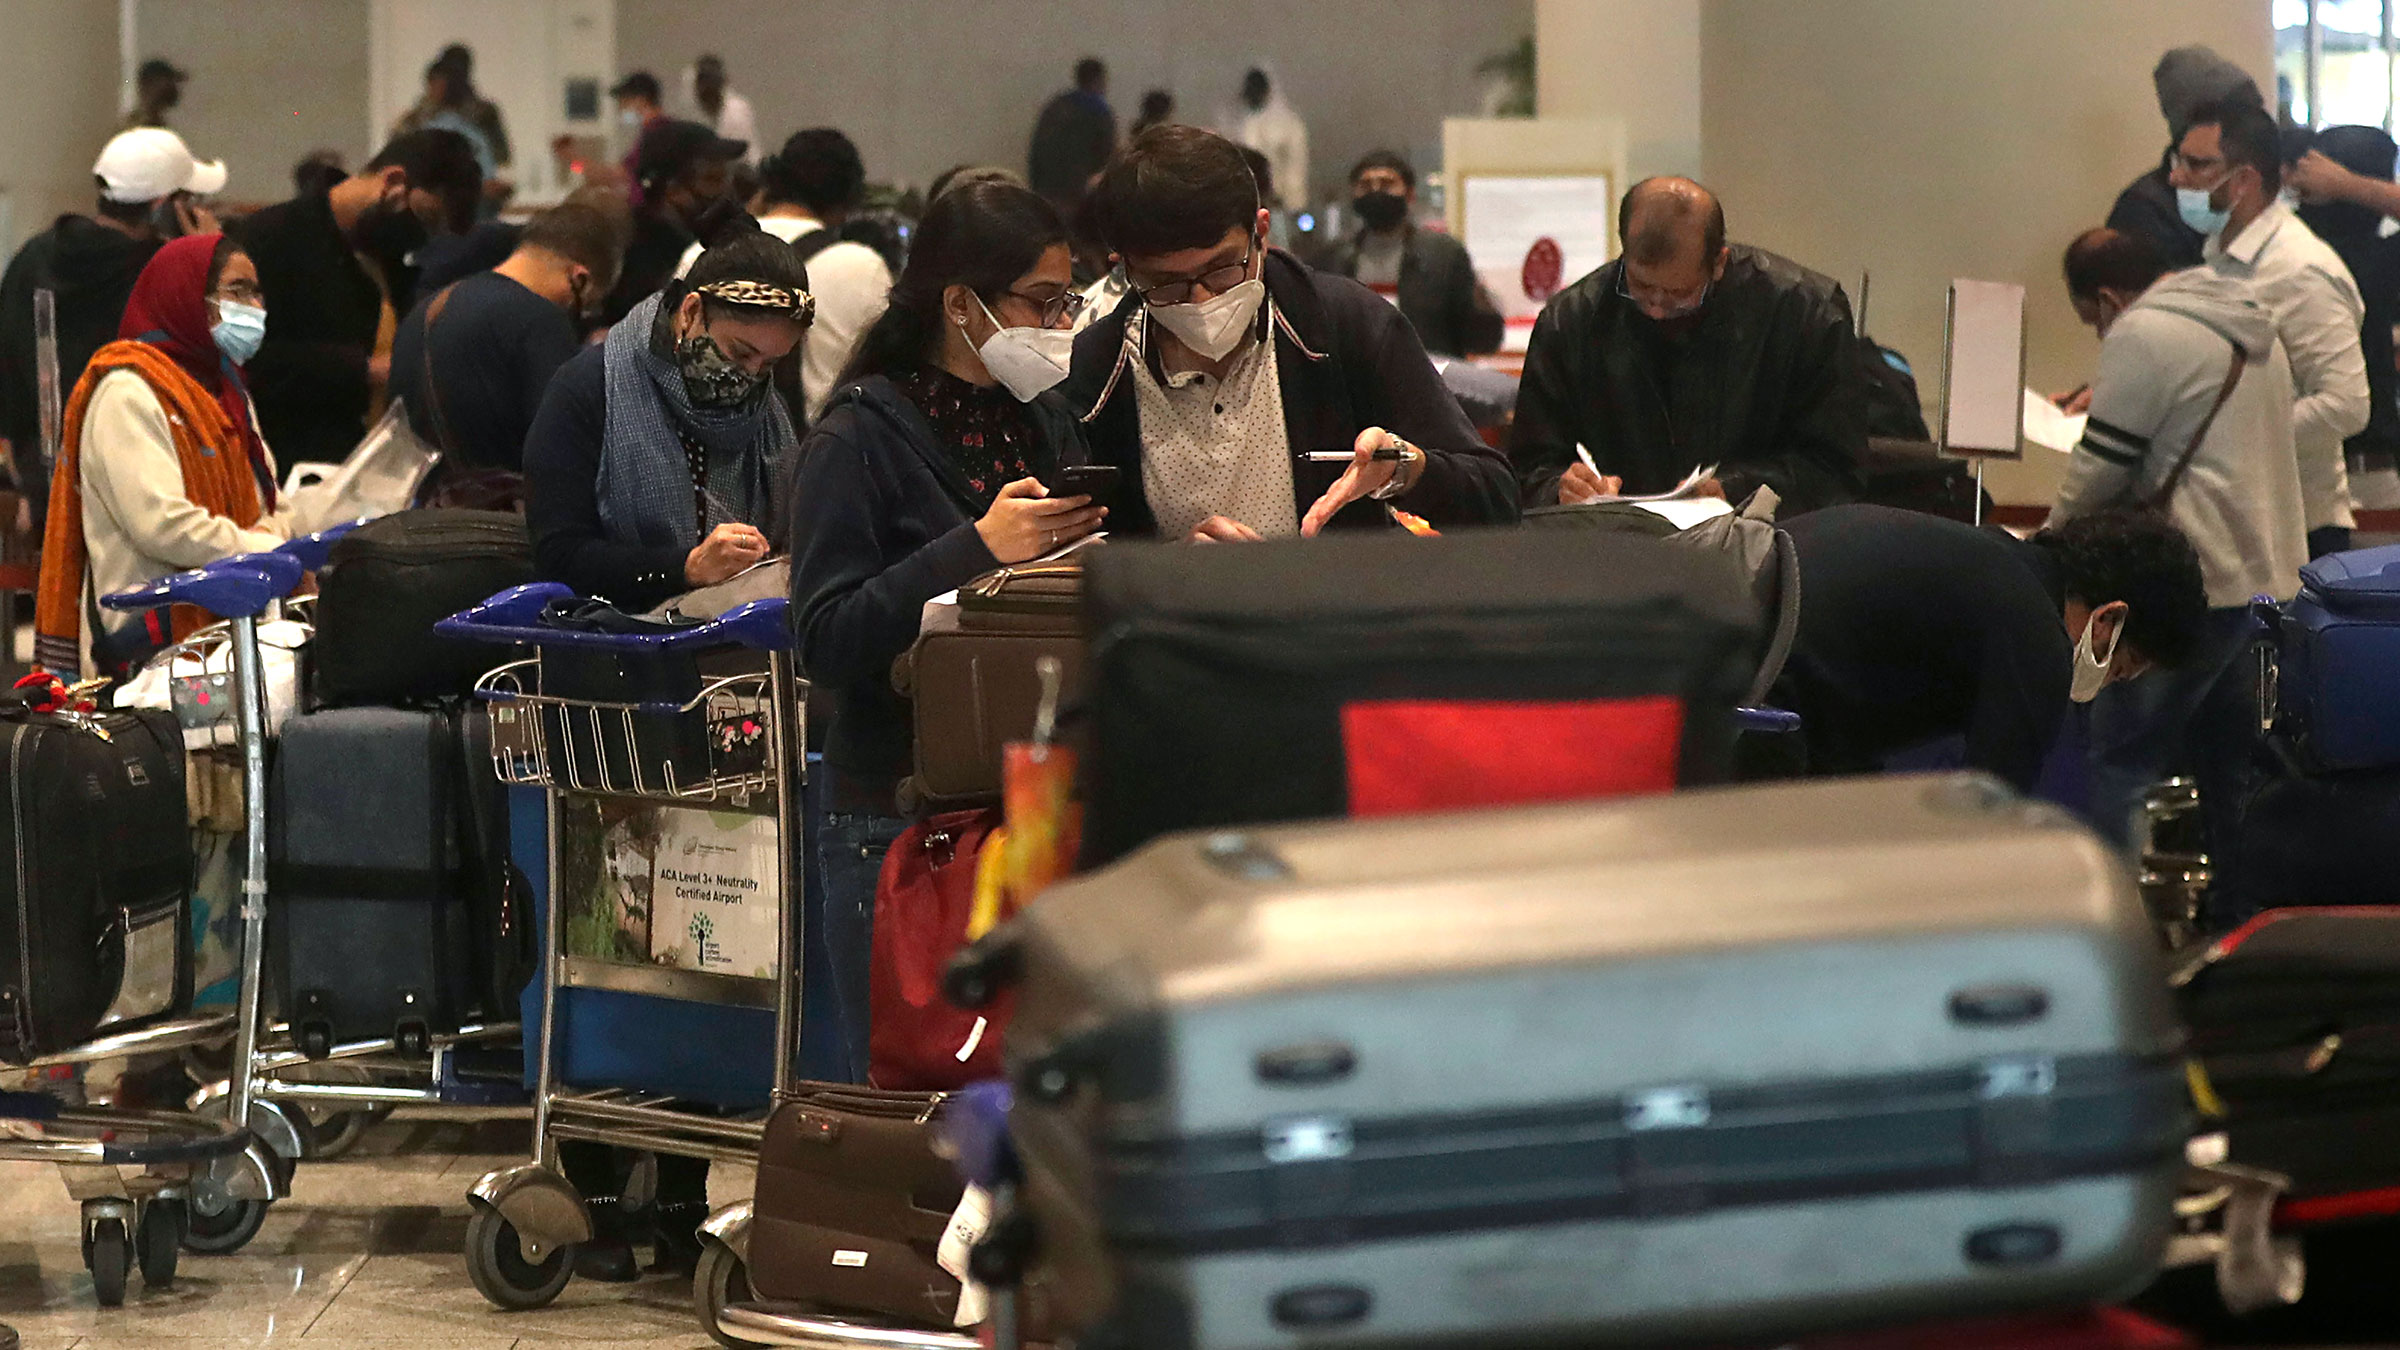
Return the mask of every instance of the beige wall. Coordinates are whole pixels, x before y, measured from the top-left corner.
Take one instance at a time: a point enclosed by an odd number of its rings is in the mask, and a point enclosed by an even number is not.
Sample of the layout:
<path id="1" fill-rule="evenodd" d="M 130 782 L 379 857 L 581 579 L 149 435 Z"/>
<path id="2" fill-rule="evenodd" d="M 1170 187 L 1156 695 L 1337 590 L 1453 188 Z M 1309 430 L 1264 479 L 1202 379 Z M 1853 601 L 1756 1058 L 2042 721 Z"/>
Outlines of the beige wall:
<path id="1" fill-rule="evenodd" d="M 2069 388 L 2087 378 L 2096 343 L 2068 308 L 2059 277 L 2059 254 L 2078 229 L 2101 223 L 2124 184 L 2156 163 L 2166 141 L 2148 73 L 2164 49 L 2204 41 L 2272 85 L 2267 6 L 2262 0 L 2023 0 L 1705 0 L 1702 17 L 1703 161 L 1705 178 L 1723 197 L 1732 236 L 1782 252 L 1855 288 L 1861 270 L 1872 269 L 1871 329 L 1914 361 L 1930 402 L 1940 363 L 1945 285 L 1954 276 L 2020 281 L 2029 288 L 2029 379 L 2039 389 Z M 1995 470 L 1995 495 L 2006 501 L 2047 501 L 2055 462 Z"/>
<path id="2" fill-rule="evenodd" d="M 1538 111 L 1544 117 L 1621 120 L 1627 128 L 1627 171 L 1635 179 L 1658 174 L 1697 174 L 1701 161 L 1701 0 L 1536 0 Z"/>
<path id="3" fill-rule="evenodd" d="M 1438 157 L 1443 117 L 1479 113 L 1483 96 L 1474 65 L 1533 30 L 1533 0 L 1221 0 L 1205 7 L 1155 0 L 783 0 L 619 0 L 617 37 L 620 68 L 650 67 L 672 91 L 697 53 L 715 49 L 727 59 L 733 85 L 755 103 L 763 137 L 774 141 L 806 125 L 842 126 L 857 141 L 872 177 L 921 185 L 954 162 L 993 162 L 1023 169 L 1027 138 L 1042 102 L 1068 84 L 1072 62 L 1088 53 L 1107 61 L 1119 122 L 1129 122 L 1145 89 L 1164 86 L 1177 97 L 1179 118 L 1212 125 L 1251 64 L 1267 62 L 1312 130 L 1312 176 L 1318 197 L 1334 189 L 1356 156 L 1388 144 L 1431 166 Z"/>
<path id="4" fill-rule="evenodd" d="M 7 129 L 0 137 L 0 193 L 6 194 L 7 218 L 0 226 L 8 252 L 64 211 L 90 211 L 95 195 L 92 165 L 103 143 L 114 132 L 120 80 L 116 6 L 95 0 L 0 0 L 0 86 L 11 93 Z"/>
<path id="5" fill-rule="evenodd" d="M 137 31 L 141 56 L 164 56 L 190 72 L 181 107 L 169 119 L 198 155 L 225 160 L 230 176 L 226 197 L 236 202 L 269 203 L 291 196 L 291 168 L 302 156 L 321 146 L 339 149 L 354 170 L 370 156 L 368 112 L 368 0 L 138 0 Z M 115 6 L 92 0 L 51 0 L 56 7 L 108 10 L 112 72 Z"/>

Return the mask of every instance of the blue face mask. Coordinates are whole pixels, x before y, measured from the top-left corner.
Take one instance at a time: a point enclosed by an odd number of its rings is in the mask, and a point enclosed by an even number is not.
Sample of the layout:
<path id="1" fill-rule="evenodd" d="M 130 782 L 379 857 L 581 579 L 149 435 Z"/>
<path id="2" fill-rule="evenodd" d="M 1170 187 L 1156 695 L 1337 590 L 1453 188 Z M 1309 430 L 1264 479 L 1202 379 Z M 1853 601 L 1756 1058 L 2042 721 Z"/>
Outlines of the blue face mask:
<path id="1" fill-rule="evenodd" d="M 265 333 L 266 313 L 264 308 L 231 301 L 216 301 L 220 321 L 211 328 L 211 335 L 221 352 L 238 366 L 247 364 L 260 348 Z"/>
<path id="2" fill-rule="evenodd" d="M 2230 208 L 2218 209 L 2211 205 L 2212 189 L 2177 188 L 2176 193 L 2179 216 L 2188 227 L 2206 236 L 2215 236 L 2226 226 L 2230 217 Z"/>

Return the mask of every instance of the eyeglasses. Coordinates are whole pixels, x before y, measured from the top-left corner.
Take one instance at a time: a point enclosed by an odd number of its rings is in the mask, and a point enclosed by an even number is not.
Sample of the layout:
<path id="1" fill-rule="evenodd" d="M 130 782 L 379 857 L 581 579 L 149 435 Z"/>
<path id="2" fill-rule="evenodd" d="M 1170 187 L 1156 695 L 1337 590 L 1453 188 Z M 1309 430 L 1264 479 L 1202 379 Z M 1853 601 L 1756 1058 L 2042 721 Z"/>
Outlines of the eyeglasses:
<path id="1" fill-rule="evenodd" d="M 1068 290 L 1047 299 L 1011 290 L 1002 293 L 1006 296 L 1017 299 L 1037 308 L 1042 316 L 1041 327 L 1056 328 L 1062 321 L 1080 314 L 1087 300 L 1080 292 Z"/>
<path id="2" fill-rule="evenodd" d="M 263 292 L 255 283 L 243 281 L 222 284 L 211 298 L 256 306 L 263 298 Z"/>
<path id="3" fill-rule="evenodd" d="M 1213 295 L 1222 294 L 1247 280 L 1250 267 L 1256 256 L 1256 249 L 1255 244 L 1238 262 L 1225 265 L 1194 277 L 1162 282 L 1148 287 L 1134 286 L 1135 290 L 1147 304 L 1162 306 L 1188 303 L 1196 288 L 1205 288 Z"/>
<path id="4" fill-rule="evenodd" d="M 1617 285 L 1617 295 L 1643 308 L 1646 314 L 1659 319 L 1683 318 L 1698 312 L 1705 304 L 1713 289 L 1713 278 L 1705 282 L 1697 293 L 1671 293 L 1646 287 L 1639 296 L 1630 290 L 1625 269 L 1621 265 Z"/>
<path id="5" fill-rule="evenodd" d="M 2228 162 L 2224 157 L 2193 157 L 2177 149 L 2173 156 L 2174 167 L 2188 175 L 2206 176 L 2226 169 Z"/>

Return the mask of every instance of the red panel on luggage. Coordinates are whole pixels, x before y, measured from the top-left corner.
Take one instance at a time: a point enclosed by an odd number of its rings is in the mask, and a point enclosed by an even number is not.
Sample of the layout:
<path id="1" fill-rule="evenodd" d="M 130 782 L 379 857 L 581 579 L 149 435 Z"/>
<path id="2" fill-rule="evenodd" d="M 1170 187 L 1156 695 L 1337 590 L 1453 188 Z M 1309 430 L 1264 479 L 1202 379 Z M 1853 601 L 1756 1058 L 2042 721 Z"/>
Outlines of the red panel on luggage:
<path id="1" fill-rule="evenodd" d="M 1652 697 L 1535 702 L 1503 701 L 1400 700 L 1351 703 L 1342 710 L 1350 814 L 1365 817 L 1465 808 L 1607 797 L 1672 790 L 1677 782 L 1685 710 L 1677 697 Z"/>

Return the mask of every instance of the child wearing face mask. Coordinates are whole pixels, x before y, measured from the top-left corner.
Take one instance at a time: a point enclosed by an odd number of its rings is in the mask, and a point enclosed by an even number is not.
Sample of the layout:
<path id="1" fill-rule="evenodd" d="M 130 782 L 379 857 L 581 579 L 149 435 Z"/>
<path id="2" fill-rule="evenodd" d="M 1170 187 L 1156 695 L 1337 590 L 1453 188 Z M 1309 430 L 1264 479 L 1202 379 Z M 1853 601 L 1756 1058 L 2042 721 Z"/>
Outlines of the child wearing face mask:
<path id="1" fill-rule="evenodd" d="M 99 631 L 87 631 L 86 596 L 124 590 L 235 554 L 272 548 L 290 537 L 289 507 L 278 499 L 276 462 L 259 434 L 242 369 L 260 347 L 267 315 L 248 253 L 219 233 L 179 237 L 161 248 L 137 279 L 115 342 L 100 349 L 75 387 L 64 414 L 64 443 L 54 470 L 37 609 L 37 665 L 70 680 L 94 673 L 123 675 L 205 620 L 181 609 L 104 618 Z"/>
<path id="2" fill-rule="evenodd" d="M 793 609 L 802 666 L 815 687 L 834 691 L 838 700 L 826 748 L 827 812 L 816 832 L 827 893 L 826 925 L 851 1072 L 862 1081 L 867 1067 L 867 960 L 874 893 L 885 851 L 905 826 L 894 795 L 912 757 L 912 709 L 891 687 L 890 666 L 915 640 L 924 603 L 992 569 L 1041 557 L 1100 528 L 1106 505 L 1056 491 L 1059 467 L 1088 461 L 1072 412 L 1052 390 L 1067 373 L 1075 307 L 1067 231 L 1052 206 L 1022 186 L 981 181 L 951 188 L 928 210 L 884 315 L 866 332 L 848 371 L 802 446 L 792 499 Z"/>

